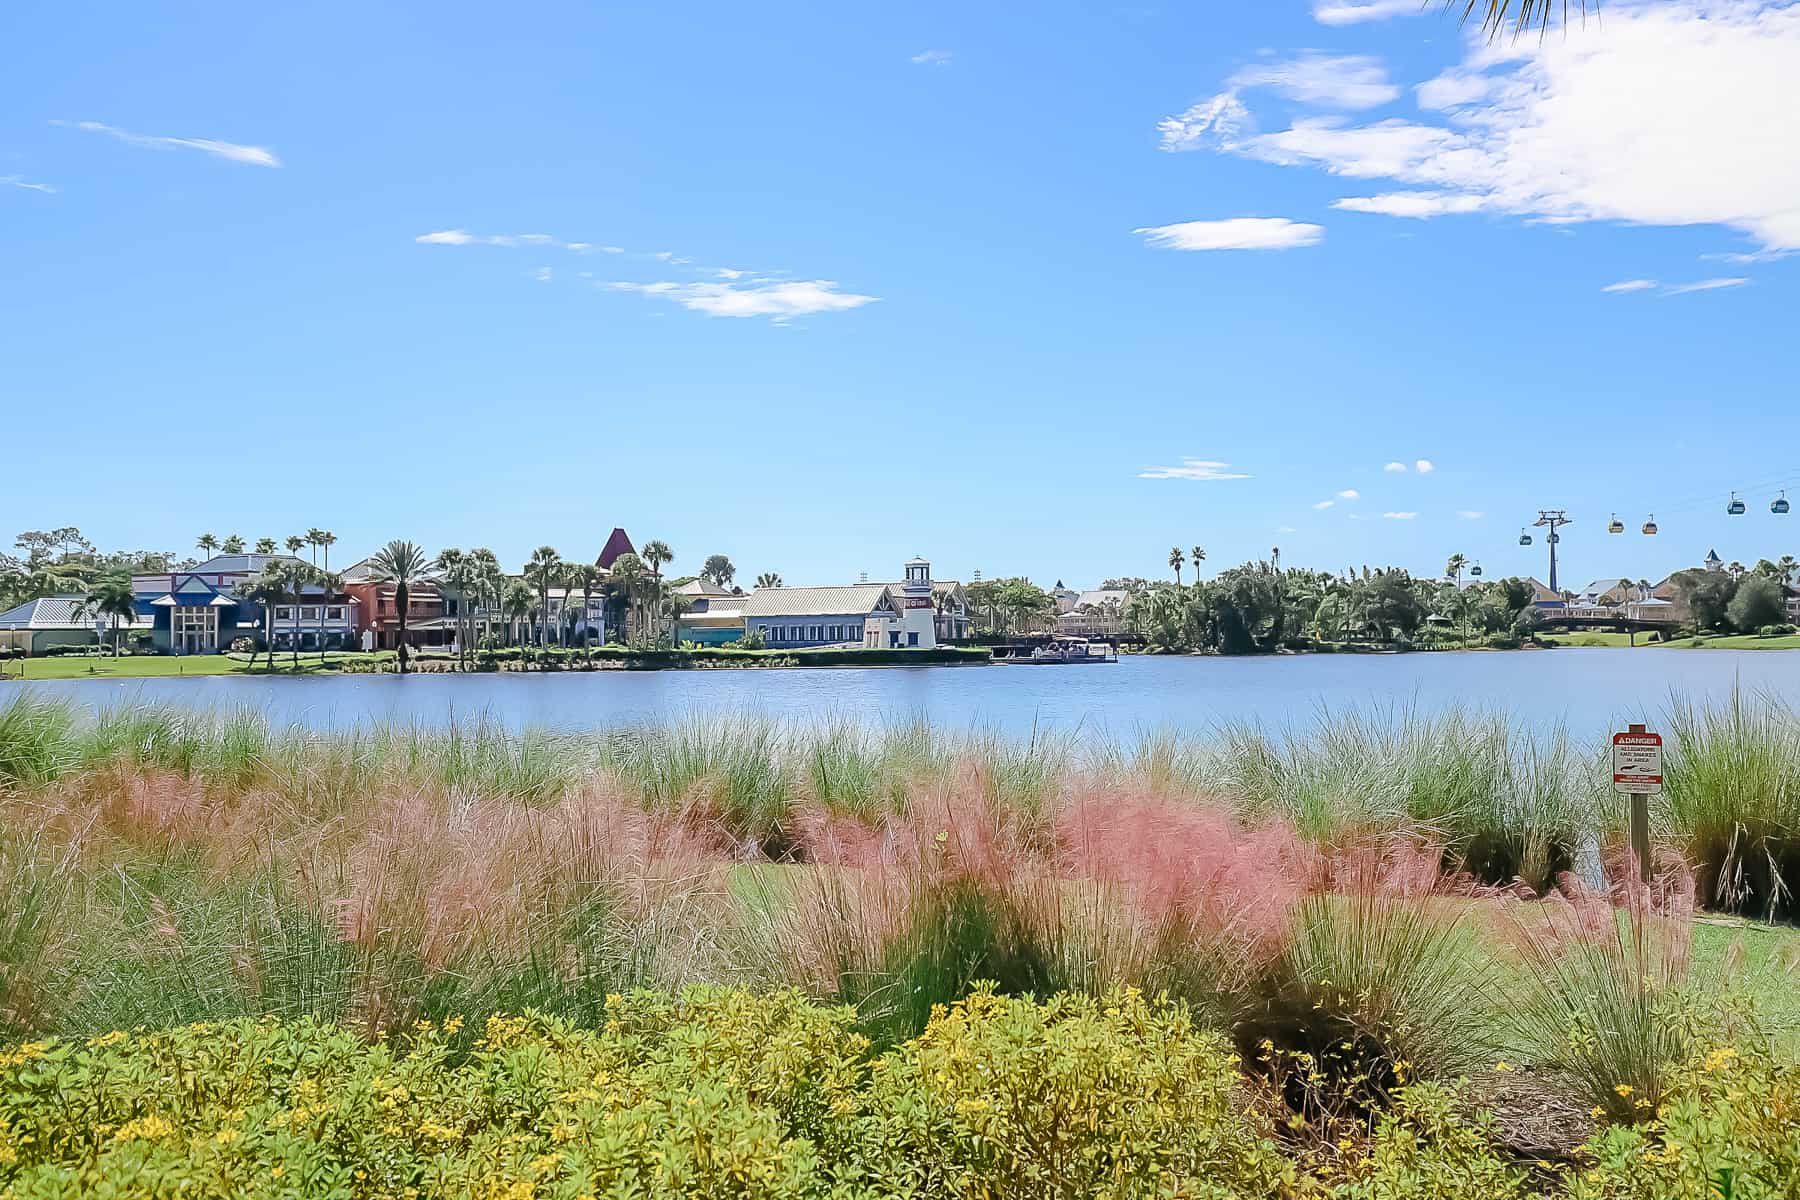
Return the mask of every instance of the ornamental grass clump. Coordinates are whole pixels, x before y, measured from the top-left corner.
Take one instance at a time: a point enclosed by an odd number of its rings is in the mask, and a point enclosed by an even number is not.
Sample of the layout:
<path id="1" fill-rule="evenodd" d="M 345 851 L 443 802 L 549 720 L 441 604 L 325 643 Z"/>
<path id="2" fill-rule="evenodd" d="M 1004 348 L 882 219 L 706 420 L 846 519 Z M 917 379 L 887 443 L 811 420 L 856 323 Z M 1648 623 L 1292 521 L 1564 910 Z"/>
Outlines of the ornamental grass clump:
<path id="1" fill-rule="evenodd" d="M 1403 846 L 1369 858 L 1339 889 L 1307 897 L 1300 905 L 1289 941 L 1258 979 L 1251 1004 L 1235 1025 L 1244 1056 L 1276 1082 L 1290 1106 L 1303 1116 L 1337 1117 L 1383 1108 L 1396 1089 L 1415 1080 L 1455 1079 L 1491 1054 L 1494 997 L 1462 901 L 1433 894 L 1436 853 Z"/>
<path id="2" fill-rule="evenodd" d="M 29 692 L 23 692 L 0 705 L 0 794 L 46 784 L 74 767 L 79 758 L 75 710 L 70 704 L 36 698 Z"/>
<path id="3" fill-rule="evenodd" d="M 1683 869 L 1658 878 L 1654 887 L 1626 885 L 1623 911 L 1606 895 L 1588 891 L 1569 879 L 1560 894 L 1516 906 L 1505 929 L 1522 969 L 1508 990 L 1505 1012 L 1525 1056 L 1593 1108 L 1594 1117 L 1629 1123 L 1650 1120 L 1668 1092 L 1670 1067 L 1687 1057 L 1700 1034 L 1707 1005 L 1688 987 L 1694 881 Z"/>
<path id="4" fill-rule="evenodd" d="M 1663 794 L 1656 814 L 1664 831 L 1696 866 L 1701 901 L 1711 907 L 1774 918 L 1795 912 L 1794 888 L 1800 884 L 1800 714 L 1776 695 L 1734 693 L 1727 704 L 1701 707 L 1677 699 L 1666 718 L 1672 736 L 1665 752 Z"/>

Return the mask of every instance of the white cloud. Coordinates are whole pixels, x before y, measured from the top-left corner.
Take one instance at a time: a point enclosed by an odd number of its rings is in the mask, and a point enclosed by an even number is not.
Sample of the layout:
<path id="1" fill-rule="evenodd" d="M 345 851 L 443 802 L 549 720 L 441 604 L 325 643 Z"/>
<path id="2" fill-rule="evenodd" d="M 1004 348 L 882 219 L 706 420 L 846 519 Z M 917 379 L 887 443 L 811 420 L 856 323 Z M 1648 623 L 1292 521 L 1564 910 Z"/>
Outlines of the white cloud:
<path id="1" fill-rule="evenodd" d="M 1227 86 L 1235 92 L 1250 88 L 1267 87 L 1300 102 L 1334 108 L 1361 110 L 1388 103 L 1400 96 L 1400 88 L 1392 83 L 1383 64 L 1373 57 L 1358 55 L 1337 56 L 1309 53 L 1290 60 L 1257 64 L 1244 68 L 1231 77 Z"/>
<path id="2" fill-rule="evenodd" d="M 1321 226 L 1297 222 L 1284 218 L 1235 218 L 1215 221 L 1197 221 L 1135 229 L 1151 247 L 1193 251 L 1236 250 L 1281 250 L 1315 245 L 1323 239 L 1324 231 Z"/>
<path id="3" fill-rule="evenodd" d="M 1435 465 L 1431 460 L 1422 458 L 1417 460 L 1414 465 L 1415 470 L 1420 474 L 1429 474 L 1435 470 Z"/>
<path id="4" fill-rule="evenodd" d="M 1177 152 L 1201 148 L 1210 144 L 1231 144 L 1253 127 L 1253 121 L 1247 108 L 1234 92 L 1225 92 L 1192 106 L 1178 115 L 1165 118 L 1158 124 L 1162 151 Z"/>
<path id="5" fill-rule="evenodd" d="M 1632 279 L 1613 283 L 1602 288 L 1603 293 L 1628 293 L 1654 289 L 1658 286 L 1657 281 L 1648 279 Z"/>
<path id="6" fill-rule="evenodd" d="M 712 316 L 733 317 L 768 317 L 780 324 L 798 316 L 850 310 L 877 301 L 878 297 L 841 292 L 832 280 L 738 284 L 722 282 L 657 282 L 649 283 L 615 282 L 604 285 L 612 290 L 671 300 L 686 308 Z"/>
<path id="7" fill-rule="evenodd" d="M 533 279 L 539 282 L 550 282 L 553 278 L 553 272 L 552 268 L 545 266 L 537 269 L 532 275 Z"/>
<path id="8" fill-rule="evenodd" d="M 1295 527 L 1283 525 L 1277 528 L 1275 532 L 1278 534 L 1290 534 L 1298 531 Z"/>
<path id="9" fill-rule="evenodd" d="M 1145 479 L 1174 479 L 1194 481 L 1224 481 L 1251 478 L 1248 474 L 1232 472 L 1230 463 L 1214 460 L 1204 460 L 1183 456 L 1180 466 L 1151 467 L 1139 473 L 1138 477 Z"/>
<path id="10" fill-rule="evenodd" d="M 1414 520 L 1419 514 L 1414 511 L 1389 511 L 1382 514 L 1383 518 L 1387 520 Z"/>
<path id="11" fill-rule="evenodd" d="M 77 122 L 51 121 L 53 125 L 72 127 L 83 131 L 104 134 L 133 145 L 161 149 L 174 148 L 193 149 L 235 162 L 273 168 L 281 167 L 282 163 L 273 152 L 263 147 L 214 140 L 148 135 L 135 133 L 95 121 L 81 121 Z"/>
<path id="12" fill-rule="evenodd" d="M 414 241 L 422 244 L 445 245 L 465 245 L 475 240 L 467 231 L 460 229 L 453 229 L 430 232 L 426 234 L 417 236 Z"/>
<path id="13" fill-rule="evenodd" d="M 1716 224 L 1747 232 L 1765 250 L 1800 249 L 1800 138 L 1792 137 L 1792 81 L 1800 64 L 1800 5 L 1787 0 L 1624 0 L 1608 6 L 1606 21 L 1550 38 L 1490 41 L 1471 27 L 1464 61 L 1419 88 L 1428 119 L 1355 123 L 1334 115 L 1301 115 L 1286 128 L 1261 134 L 1230 81 L 1221 95 L 1161 124 L 1165 149 L 1210 148 L 1283 165 L 1315 167 L 1346 178 L 1387 180 L 1425 191 L 1400 202 L 1394 193 L 1357 199 L 1362 209 L 1419 217 L 1485 210 L 1554 223 L 1612 221 L 1665 226 Z M 1338 23 L 1396 7 L 1333 1 L 1315 6 Z"/>
<path id="14" fill-rule="evenodd" d="M 1355 489 L 1344 489 L 1337 493 L 1337 498 L 1353 500 L 1360 498 L 1360 493 Z"/>
<path id="15" fill-rule="evenodd" d="M 1314 19 L 1323 24 L 1337 26 L 1380 20 L 1403 15 L 1417 15 L 1425 10 L 1426 0 L 1315 0 L 1313 7 Z"/>
<path id="16" fill-rule="evenodd" d="M 953 51 L 938 49 L 928 49 L 910 57 L 909 61 L 916 65 L 943 67 L 949 66 L 953 58 Z"/>
<path id="17" fill-rule="evenodd" d="M 1433 191 L 1399 191 L 1363 197 L 1350 197 L 1333 200 L 1331 207 L 1342 210 L 1421 220 L 1443 215 L 1476 212 L 1484 205 L 1480 197 Z"/>
<path id="18" fill-rule="evenodd" d="M 1323 511 L 1332 508 L 1336 504 L 1335 500 L 1328 499 L 1314 503 L 1312 507 L 1316 510 Z"/>
<path id="19" fill-rule="evenodd" d="M 1467 520 L 1478 520 L 1484 517 L 1485 513 L 1479 510 L 1457 510 L 1457 516 L 1462 519 Z"/>
<path id="20" fill-rule="evenodd" d="M 46 193 L 54 193 L 58 190 L 53 186 L 44 183 L 27 180 L 17 175 L 0 176 L 0 185 Z"/>
<path id="21" fill-rule="evenodd" d="M 1392 461 L 1384 464 L 1383 471 L 1391 473 L 1402 473 L 1406 471 L 1408 467 L 1402 462 Z"/>
<path id="22" fill-rule="evenodd" d="M 1707 279 L 1685 284 L 1666 286 L 1663 290 L 1663 295 L 1675 295 L 1732 288 L 1748 285 L 1752 280 L 1742 277 Z"/>

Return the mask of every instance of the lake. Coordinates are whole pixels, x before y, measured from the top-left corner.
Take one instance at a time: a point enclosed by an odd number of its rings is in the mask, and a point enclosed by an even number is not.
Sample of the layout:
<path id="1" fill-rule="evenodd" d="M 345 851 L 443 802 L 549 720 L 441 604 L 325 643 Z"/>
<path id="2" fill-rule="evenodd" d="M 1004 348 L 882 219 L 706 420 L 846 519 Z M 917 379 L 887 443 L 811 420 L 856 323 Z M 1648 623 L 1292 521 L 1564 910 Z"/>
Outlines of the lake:
<path id="1" fill-rule="evenodd" d="M 1728 697 L 1735 686 L 1800 699 L 1800 651 L 1652 650 L 1565 648 L 1541 652 L 1442 652 L 1399 655 L 1310 655 L 1270 658 L 1125 657 L 1117 665 L 742 670 L 320 677 L 222 677 L 43 681 L 23 686 L 95 707 L 129 703 L 172 703 L 215 711 L 257 707 L 274 722 L 325 730 L 383 721 L 431 725 L 479 717 L 513 728 L 585 729 L 706 714 L 752 712 L 800 720 L 845 717 L 874 721 L 926 717 L 945 727 L 983 726 L 1022 736 L 1036 729 L 1125 737 L 1153 727 L 1203 731 L 1223 721 L 1250 719 L 1276 726 L 1309 724 L 1321 711 L 1371 707 L 1437 709 L 1456 704 L 1505 710 L 1539 728 L 1562 722 L 1578 737 L 1598 736 L 1628 716 L 1656 715 L 1676 693 L 1698 700 Z"/>

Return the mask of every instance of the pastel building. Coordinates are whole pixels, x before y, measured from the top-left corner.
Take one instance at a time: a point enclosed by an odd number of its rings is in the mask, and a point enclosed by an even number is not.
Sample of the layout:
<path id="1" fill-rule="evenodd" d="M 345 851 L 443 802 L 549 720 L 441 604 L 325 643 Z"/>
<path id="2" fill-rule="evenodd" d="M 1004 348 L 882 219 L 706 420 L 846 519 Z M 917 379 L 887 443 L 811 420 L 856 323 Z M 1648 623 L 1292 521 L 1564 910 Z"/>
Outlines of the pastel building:
<path id="1" fill-rule="evenodd" d="M 676 639 L 678 643 L 691 643 L 703 646 L 727 645 L 740 640 L 746 630 L 744 607 L 748 597 L 740 591 L 733 591 L 707 580 L 695 579 L 673 589 L 682 604 L 682 611 L 677 620 Z"/>

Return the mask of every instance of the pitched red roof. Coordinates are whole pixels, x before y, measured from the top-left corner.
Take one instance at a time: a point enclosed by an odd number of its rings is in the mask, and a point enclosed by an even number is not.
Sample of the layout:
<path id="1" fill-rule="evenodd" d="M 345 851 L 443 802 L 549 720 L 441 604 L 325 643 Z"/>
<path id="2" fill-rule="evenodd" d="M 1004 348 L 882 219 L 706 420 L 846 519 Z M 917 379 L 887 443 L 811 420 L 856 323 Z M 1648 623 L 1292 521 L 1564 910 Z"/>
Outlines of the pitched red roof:
<path id="1" fill-rule="evenodd" d="M 598 565 L 603 569 L 609 569 L 620 556 L 627 553 L 636 554 L 635 549 L 629 537 L 622 528 L 615 527 L 608 538 L 598 558 Z"/>

